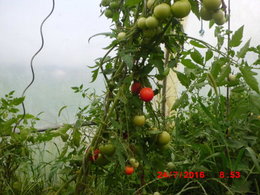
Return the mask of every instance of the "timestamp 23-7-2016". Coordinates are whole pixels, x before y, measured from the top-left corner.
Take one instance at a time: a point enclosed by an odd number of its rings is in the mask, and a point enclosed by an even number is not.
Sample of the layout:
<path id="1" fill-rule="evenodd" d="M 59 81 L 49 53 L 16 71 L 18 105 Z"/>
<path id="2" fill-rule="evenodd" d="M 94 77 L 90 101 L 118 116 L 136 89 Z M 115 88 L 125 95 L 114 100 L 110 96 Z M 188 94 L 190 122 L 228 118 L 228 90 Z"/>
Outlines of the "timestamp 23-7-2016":
<path id="1" fill-rule="evenodd" d="M 161 179 L 162 178 L 185 178 L 189 179 L 196 178 L 202 178 L 200 179 L 207 178 L 231 178 L 236 179 L 234 178 L 239 178 L 241 177 L 241 173 L 238 171 L 230 171 L 228 172 L 220 171 L 216 173 L 205 172 L 201 171 L 202 172 L 186 171 L 178 171 L 162 172 L 158 171 L 157 174 L 157 178 Z"/>

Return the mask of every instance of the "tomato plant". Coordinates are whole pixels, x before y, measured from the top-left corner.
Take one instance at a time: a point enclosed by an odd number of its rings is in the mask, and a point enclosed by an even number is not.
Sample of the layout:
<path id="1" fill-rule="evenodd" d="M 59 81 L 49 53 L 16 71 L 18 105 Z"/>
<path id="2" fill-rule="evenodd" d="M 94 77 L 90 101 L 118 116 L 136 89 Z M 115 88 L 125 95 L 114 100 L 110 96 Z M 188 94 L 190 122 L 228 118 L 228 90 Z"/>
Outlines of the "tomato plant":
<path id="1" fill-rule="evenodd" d="M 6 194 L 36 194 L 40 192 L 54 194 L 160 194 L 180 194 L 184 193 L 197 195 L 205 193 L 224 194 L 227 190 L 233 193 L 258 193 L 260 167 L 259 162 L 260 92 L 255 71 L 259 66 L 259 56 L 260 46 L 252 47 L 249 40 L 242 46 L 243 26 L 234 32 L 223 27 L 223 17 L 227 11 L 225 1 L 213 0 L 198 1 L 194 0 L 164 1 L 158 0 L 110 1 L 102 0 L 100 4 L 102 15 L 112 22 L 110 33 L 98 33 L 110 37 L 112 42 L 107 46 L 105 55 L 95 61 L 92 73 L 93 83 L 102 74 L 106 87 L 103 94 L 99 95 L 90 92 L 82 86 L 71 88 L 89 100 L 90 104 L 78 110 L 76 124 L 68 124 L 55 130 L 32 134 L 36 131 L 33 126 L 28 127 L 28 121 L 37 119 L 30 115 L 26 115 L 24 122 L 17 127 L 18 133 L 13 131 L 14 126 L 21 118 L 18 107 L 25 98 L 12 98 L 12 93 L 0 100 L 0 127 L 1 131 L 0 154 L 0 191 Z M 199 183 L 194 180 L 179 179 L 158 181 L 157 172 L 173 171 L 171 169 L 181 172 L 191 172 L 195 170 L 200 172 L 241 171 L 241 178 L 237 180 L 227 180 L 224 186 L 220 178 L 208 178 Z M 215 25 L 216 46 L 199 39 L 191 37 L 183 32 L 182 19 L 193 12 L 199 19 L 210 20 L 210 26 Z M 36 143 L 42 145 L 55 139 L 62 140 L 63 147 L 54 144 L 57 149 L 57 158 L 50 162 L 41 162 L 38 167 L 32 163 L 30 146 L 34 147 Z M 174 71 L 183 88 L 183 90 L 171 108 L 166 109 L 168 93 L 166 88 L 167 78 Z M 246 57 L 249 52 L 257 57 L 255 62 L 248 61 Z M 45 167 L 51 171 L 45 173 Z M 246 186 L 241 190 L 241 183 Z M 177 64 L 183 68 L 176 69 Z M 28 162 L 27 166 L 20 162 Z"/>
<path id="2" fill-rule="evenodd" d="M 224 30 L 222 26 L 226 21 L 224 14 L 225 2 L 216 0 L 209 1 L 181 0 L 176 2 L 147 0 L 149 1 L 118 1 L 120 5 L 117 9 L 107 16 L 106 9 L 116 9 L 106 5 L 101 8 L 105 16 L 112 19 L 112 32 L 103 34 L 114 39 L 106 48 L 107 52 L 103 58 L 99 58 L 93 68 L 92 80 L 95 81 L 101 73 L 106 83 L 106 91 L 99 114 L 93 118 L 97 124 L 96 134 L 90 144 L 95 148 L 99 146 L 102 154 L 102 143 L 111 143 L 117 147 L 113 155 L 103 155 L 110 162 L 99 167 L 90 162 L 84 164 L 84 171 L 77 175 L 76 193 L 82 192 L 87 193 L 94 181 L 101 186 L 106 183 L 99 192 L 111 191 L 111 193 L 132 194 L 142 192 L 152 193 L 159 190 L 163 193 L 181 193 L 187 182 L 177 180 L 173 187 L 168 188 L 163 184 L 152 182 L 156 175 L 156 171 L 161 171 L 172 168 L 181 170 L 188 169 L 201 169 L 205 167 L 216 172 L 225 166 L 214 166 L 218 161 L 224 162 L 225 155 L 222 149 L 215 149 L 212 142 L 220 147 L 226 143 L 222 138 L 231 134 L 232 128 L 227 127 L 227 132 L 223 132 L 227 124 L 232 126 L 230 121 L 235 120 L 234 102 L 238 101 L 237 95 L 232 91 L 232 98 L 221 96 L 219 91 L 220 87 L 229 87 L 247 86 L 241 83 L 242 78 L 250 68 L 241 66 L 241 73 L 234 82 L 228 76 L 237 61 L 230 58 L 233 51 L 231 47 L 228 52 L 222 52 L 224 41 L 230 32 Z M 181 22 L 184 17 L 188 16 L 192 12 L 202 20 L 211 20 L 209 25 L 217 24 L 215 33 L 218 43 L 217 47 L 200 40 L 190 37 L 183 32 Z M 181 84 L 186 89 L 171 108 L 177 111 L 175 116 L 166 116 L 166 86 L 161 83 L 165 83 L 170 71 L 174 71 Z M 241 34 L 241 30 L 233 34 L 230 46 L 237 47 Z M 215 183 L 207 182 L 203 187 L 210 191 L 214 188 L 227 190 Z M 203 86 L 209 86 L 208 100 L 199 94 Z M 89 175 L 93 175 L 94 171 L 99 175 L 99 179 L 86 182 Z M 201 159 L 216 155 L 213 163 L 206 163 Z M 132 174 L 135 168 L 136 173 L 126 179 L 120 172 L 123 168 L 126 174 Z M 184 71 L 178 71 L 174 68 L 180 63 L 184 66 Z M 156 101 L 150 101 L 158 94 L 162 95 L 163 99 L 156 98 Z M 198 194 L 204 192 L 191 190 L 190 194 Z M 244 49 L 237 56 L 244 58 Z M 126 183 L 130 189 L 119 187 Z M 144 179 L 142 175 L 146 175 L 150 183 Z M 197 155 L 193 156 L 196 151 L 202 151 Z M 230 163 L 234 157 L 230 153 Z M 250 84 L 257 91 L 255 84 Z M 217 130 L 222 133 L 218 134 L 213 130 Z M 132 167 L 125 166 L 128 162 Z M 185 48 L 188 43 L 190 49 Z M 209 143 L 206 147 L 202 143 Z M 158 101 L 159 107 L 154 103 Z M 220 152 L 215 155 L 214 151 Z M 86 156 L 92 155 L 87 152 Z M 221 121 L 219 126 L 217 121 Z M 248 81 L 253 79 L 244 79 Z"/>

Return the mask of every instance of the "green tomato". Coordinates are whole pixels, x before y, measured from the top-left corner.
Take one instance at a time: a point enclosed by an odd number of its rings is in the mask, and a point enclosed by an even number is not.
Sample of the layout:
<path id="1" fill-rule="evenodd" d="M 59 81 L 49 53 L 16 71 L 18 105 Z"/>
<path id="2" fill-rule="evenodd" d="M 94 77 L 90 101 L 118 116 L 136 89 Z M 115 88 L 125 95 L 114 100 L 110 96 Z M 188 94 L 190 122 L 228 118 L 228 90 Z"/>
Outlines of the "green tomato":
<path id="1" fill-rule="evenodd" d="M 111 156 L 115 153 L 116 148 L 115 147 L 113 144 L 104 144 L 106 145 L 102 145 L 99 147 L 100 153 L 104 155 Z"/>
<path id="2" fill-rule="evenodd" d="M 134 158 L 130 158 L 129 160 L 129 164 L 130 163 L 132 167 L 137 168 L 139 167 L 139 162 Z"/>
<path id="3" fill-rule="evenodd" d="M 147 17 L 145 22 L 147 27 L 150 28 L 156 28 L 157 27 L 159 23 L 157 19 L 153 16 L 149 16 L 148 19 Z"/>
<path id="4" fill-rule="evenodd" d="M 109 6 L 110 2 L 110 0 L 102 0 L 101 5 L 105 7 L 108 6 Z"/>
<path id="5" fill-rule="evenodd" d="M 163 146 L 168 144 L 170 142 L 171 138 L 170 134 L 168 132 L 164 131 L 163 132 L 159 134 L 157 140 L 159 144 L 159 145 Z"/>
<path id="6" fill-rule="evenodd" d="M 138 115 L 140 116 L 137 115 L 135 116 L 134 117 L 133 121 L 134 125 L 139 126 L 143 126 L 145 123 L 145 116 L 143 115 Z"/>
<path id="7" fill-rule="evenodd" d="M 117 1 L 112 1 L 109 5 L 110 8 L 113 9 L 118 9 L 120 7 L 120 3 Z"/>
<path id="8" fill-rule="evenodd" d="M 137 27 L 141 29 L 146 29 L 147 28 L 146 23 L 146 18 L 144 17 L 140 17 L 137 21 Z"/>
<path id="9" fill-rule="evenodd" d="M 153 195 L 162 195 L 158 192 L 154 192 Z"/>
<path id="10" fill-rule="evenodd" d="M 165 151 L 169 149 L 170 144 L 166 144 L 164 145 L 159 145 L 159 149 L 162 151 Z"/>
<path id="11" fill-rule="evenodd" d="M 226 190 L 225 195 L 233 195 L 233 193 L 229 191 L 227 191 Z"/>
<path id="12" fill-rule="evenodd" d="M 106 9 L 104 14 L 106 14 L 104 15 L 108 18 L 112 18 L 113 17 L 113 13 L 111 9 Z"/>
<path id="13" fill-rule="evenodd" d="M 188 14 L 189 14 L 191 10 L 191 6 L 188 0 L 180 0 L 182 1 L 178 1 L 174 3 L 171 7 L 172 12 L 174 17 L 178 18 L 182 18 L 188 16 Z"/>
<path id="14" fill-rule="evenodd" d="M 13 183 L 13 189 L 17 190 L 21 190 L 22 186 L 22 183 L 21 183 L 17 181 Z"/>
<path id="15" fill-rule="evenodd" d="M 147 8 L 150 9 L 151 9 L 155 1 L 156 0 L 148 0 L 147 3 Z"/>
<path id="16" fill-rule="evenodd" d="M 203 0 L 203 6 L 209 10 L 216 10 L 220 7 L 221 3 L 221 0 Z"/>
<path id="17" fill-rule="evenodd" d="M 164 3 L 158 5 L 154 8 L 154 12 L 153 12 L 155 17 L 159 19 L 165 19 L 170 17 L 171 15 L 171 8 L 168 4 Z"/>
<path id="18" fill-rule="evenodd" d="M 170 170 L 174 169 L 176 167 L 174 163 L 172 162 L 168 162 L 167 165 L 167 169 Z"/>
<path id="19" fill-rule="evenodd" d="M 119 40 L 123 40 L 126 36 L 126 33 L 125 32 L 122 32 L 118 33 L 117 39 Z"/>
<path id="20" fill-rule="evenodd" d="M 215 23 L 218 25 L 222 25 L 226 22 L 224 14 L 225 13 L 221 10 L 216 11 L 214 14 L 213 12 L 212 18 L 213 18 Z"/>
<path id="21" fill-rule="evenodd" d="M 205 7 L 202 7 L 200 11 L 201 20 L 202 19 L 208 21 L 212 19 L 212 15 L 211 11 L 207 10 Z"/>
<path id="22" fill-rule="evenodd" d="M 236 80 L 236 75 L 230 74 L 229 73 L 228 79 L 229 77 L 229 81 L 231 81 L 231 82 Z"/>

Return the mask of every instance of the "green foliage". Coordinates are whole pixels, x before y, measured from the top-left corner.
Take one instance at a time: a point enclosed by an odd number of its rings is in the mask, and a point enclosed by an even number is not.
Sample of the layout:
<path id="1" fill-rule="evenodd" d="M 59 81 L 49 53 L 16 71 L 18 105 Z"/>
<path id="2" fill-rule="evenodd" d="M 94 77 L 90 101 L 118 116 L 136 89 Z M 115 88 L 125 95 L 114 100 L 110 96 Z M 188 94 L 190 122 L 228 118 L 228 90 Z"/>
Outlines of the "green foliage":
<path id="1" fill-rule="evenodd" d="M 231 39 L 229 44 L 230 44 L 231 47 L 235 47 L 239 46 L 242 42 L 242 41 L 244 26 L 241 26 L 233 35 Z"/>
<path id="2" fill-rule="evenodd" d="M 260 141 L 260 103 L 259 86 L 254 69 L 258 68 L 259 62 L 260 46 L 250 47 L 250 39 L 242 47 L 244 26 L 233 33 L 220 26 L 215 27 L 216 46 L 187 35 L 183 32 L 181 20 L 172 16 L 160 21 L 158 28 L 148 29 L 139 29 L 136 23 L 139 17 L 148 17 L 153 15 L 153 8 L 160 3 L 170 3 L 170 1 L 155 0 L 151 8 L 147 8 L 146 1 L 135 0 L 117 1 L 120 6 L 110 7 L 110 1 L 103 0 L 101 4 L 101 13 L 105 15 L 112 21 L 111 32 L 100 33 L 93 36 L 103 35 L 112 39 L 110 44 L 105 48 L 106 54 L 96 60 L 92 70 L 92 83 L 101 73 L 104 78 L 106 88 L 102 95 L 98 95 L 82 85 L 78 87 L 72 87 L 73 91 L 88 100 L 89 104 L 79 109 L 75 124 L 66 124 L 56 129 L 49 129 L 40 134 L 35 128 L 35 121 L 39 119 L 27 113 L 23 118 L 19 108 L 25 98 L 13 98 L 14 91 L 1 98 L 0 105 L 0 193 L 7 194 L 145 194 L 153 194 L 156 190 L 163 194 L 224 194 L 228 192 L 235 194 L 259 193 L 260 159 L 259 155 Z M 144 102 L 131 89 L 133 82 L 139 82 L 141 86 L 152 88 L 155 96 L 165 90 L 164 82 L 170 71 L 175 72 L 180 82 L 185 88 L 172 107 L 173 115 L 165 117 L 164 98 L 156 100 L 159 104 L 158 109 L 153 102 Z M 124 168 L 130 165 L 130 158 L 135 158 L 139 164 L 132 175 L 125 175 Z M 167 131 L 171 137 L 171 142 L 163 146 L 158 143 L 162 131 Z M 115 152 L 108 154 L 99 151 L 100 146 L 108 144 L 115 146 Z M 144 115 L 146 120 L 143 126 L 135 126 L 132 119 L 137 115 Z M 189 0 L 193 13 L 199 18 L 199 1 Z M 249 52 L 259 58 L 251 64 L 246 57 Z M 197 177 L 183 178 L 186 172 L 198 173 Z M 118 41 L 117 34 L 125 31 L 126 36 Z M 220 178 L 223 172 L 234 178 Z M 177 63 L 184 68 L 176 70 Z M 108 9 L 113 10 L 110 14 L 105 14 Z M 66 106 L 58 111 L 59 116 Z M 169 169 L 169 161 L 174 168 Z M 157 178 L 161 175 L 169 178 Z M 230 42 L 226 43 L 230 35 Z M 229 77 L 232 73 L 236 77 Z M 175 172 L 179 173 L 170 177 Z M 21 119 L 21 123 L 15 128 Z M 51 159 L 47 160 L 49 154 Z"/>

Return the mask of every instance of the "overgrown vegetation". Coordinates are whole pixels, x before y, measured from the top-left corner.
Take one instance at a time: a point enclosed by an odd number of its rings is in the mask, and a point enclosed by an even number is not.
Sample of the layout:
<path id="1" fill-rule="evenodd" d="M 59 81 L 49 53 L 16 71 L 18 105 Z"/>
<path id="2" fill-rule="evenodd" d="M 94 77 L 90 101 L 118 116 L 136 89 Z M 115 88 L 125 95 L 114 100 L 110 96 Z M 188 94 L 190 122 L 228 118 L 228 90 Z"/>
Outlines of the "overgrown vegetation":
<path id="1" fill-rule="evenodd" d="M 98 96 L 82 86 L 73 87 L 73 91 L 91 100 L 91 104 L 79 109 L 75 125 L 67 124 L 57 130 L 40 133 L 34 128 L 35 122 L 38 118 L 27 114 L 15 133 L 14 128 L 22 116 L 18 108 L 25 98 L 14 98 L 12 92 L 1 99 L 0 110 L 0 160 L 0 194 L 146 194 L 260 194 L 260 155 L 260 102 L 259 87 L 254 70 L 259 68 L 260 46 L 250 47 L 250 41 L 242 42 L 244 27 L 240 28 L 234 32 L 214 24 L 214 17 L 210 24 L 215 27 L 216 46 L 188 36 L 182 29 L 181 19 L 190 7 L 193 13 L 200 19 L 200 2 L 195 0 L 181 0 L 185 9 L 182 13 L 176 13 L 176 8 L 169 7 L 170 1 L 154 0 L 123 0 L 110 2 L 103 0 L 101 5 L 102 14 L 112 19 L 112 33 L 99 33 L 111 38 L 113 42 L 106 48 L 107 52 L 103 57 L 96 60 L 96 64 L 93 68 L 93 83 L 100 74 L 105 78 L 106 90 L 102 96 Z M 166 92 L 165 78 L 173 71 L 185 89 L 172 108 L 174 114 L 167 116 L 165 110 Z M 58 154 L 49 163 L 44 157 L 46 144 L 54 144 Z M 254 55 L 254 63 L 247 60 L 247 53 Z M 163 2 L 162 12 L 154 12 Z M 177 65 L 182 66 L 184 71 L 177 70 Z M 156 99 L 160 106 L 156 106 L 152 99 Z M 220 3 L 213 14 L 220 10 Z M 157 98 L 158 93 L 162 94 L 162 99 Z M 111 51 L 117 53 L 112 57 Z M 226 5 L 222 1 L 222 9 Z"/>

